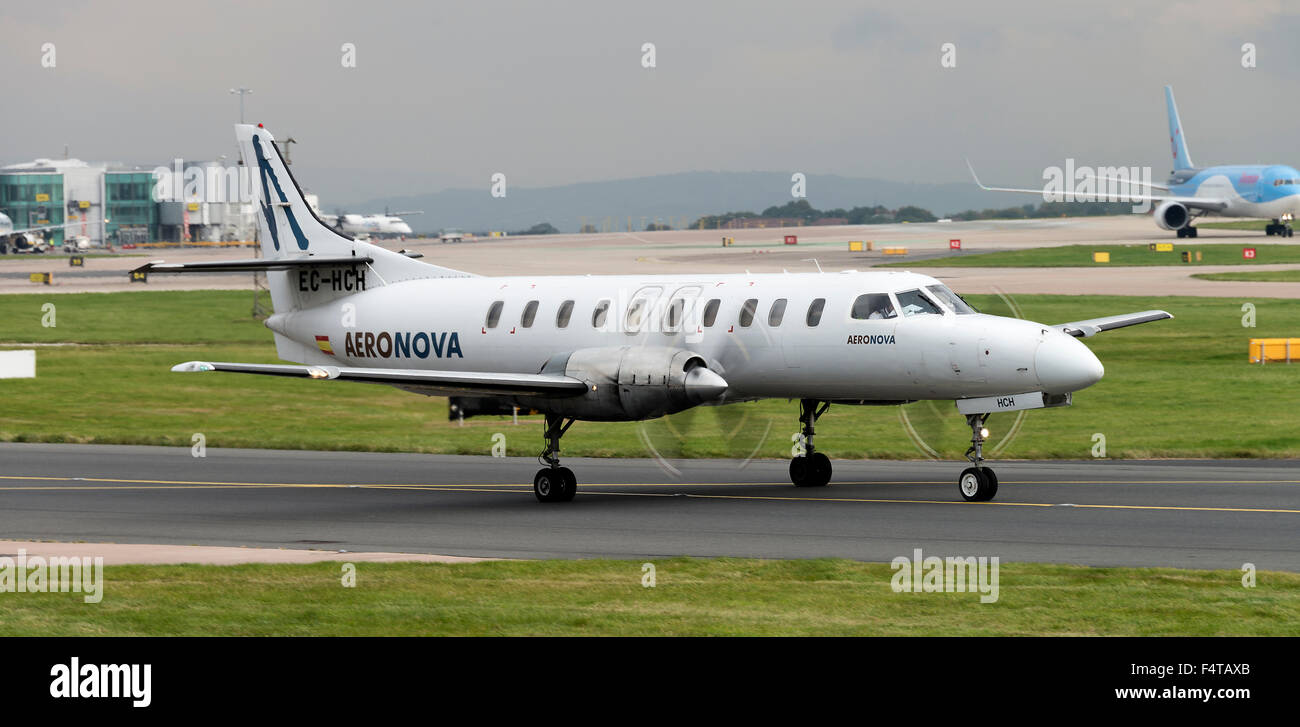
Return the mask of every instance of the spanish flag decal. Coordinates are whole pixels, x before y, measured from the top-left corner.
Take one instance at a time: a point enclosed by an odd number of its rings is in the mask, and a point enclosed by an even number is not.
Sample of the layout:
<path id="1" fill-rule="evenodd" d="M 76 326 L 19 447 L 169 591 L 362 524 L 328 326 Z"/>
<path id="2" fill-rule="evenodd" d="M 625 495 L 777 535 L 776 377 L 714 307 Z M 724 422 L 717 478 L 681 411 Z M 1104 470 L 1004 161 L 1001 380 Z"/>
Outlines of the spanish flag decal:
<path id="1" fill-rule="evenodd" d="M 317 344 L 321 351 L 326 354 L 331 356 L 335 355 L 328 336 L 317 335 L 315 338 Z"/>

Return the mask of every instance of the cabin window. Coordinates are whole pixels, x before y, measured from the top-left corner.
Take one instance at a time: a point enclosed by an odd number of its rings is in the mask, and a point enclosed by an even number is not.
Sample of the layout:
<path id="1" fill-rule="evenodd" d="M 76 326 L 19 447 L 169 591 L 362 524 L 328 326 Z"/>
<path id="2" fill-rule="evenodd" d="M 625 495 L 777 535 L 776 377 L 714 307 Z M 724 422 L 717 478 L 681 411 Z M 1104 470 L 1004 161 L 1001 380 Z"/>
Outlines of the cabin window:
<path id="1" fill-rule="evenodd" d="M 752 324 L 758 305 L 758 299 L 748 299 L 743 303 L 739 317 L 739 325 L 746 328 Z"/>
<path id="2" fill-rule="evenodd" d="M 925 286 L 925 290 L 959 315 L 973 314 L 977 312 L 975 309 L 965 302 L 962 298 L 945 286 L 941 285 Z"/>
<path id="3" fill-rule="evenodd" d="M 918 289 L 896 293 L 902 313 L 905 317 L 926 314 L 941 314 L 941 309 Z"/>
<path id="4" fill-rule="evenodd" d="M 720 299 L 712 299 L 706 304 L 703 315 L 703 327 L 711 327 L 715 324 L 721 303 Z"/>
<path id="5" fill-rule="evenodd" d="M 603 328 L 606 322 L 610 305 L 610 300 L 602 300 L 596 306 L 592 315 L 592 326 L 595 328 Z"/>
<path id="6" fill-rule="evenodd" d="M 539 301 L 534 300 L 527 303 L 521 316 L 521 327 L 528 328 L 533 325 L 539 305 Z"/>
<path id="7" fill-rule="evenodd" d="M 491 305 L 487 314 L 485 324 L 486 328 L 494 328 L 498 325 L 504 305 L 504 301 L 494 301 Z"/>
<path id="8" fill-rule="evenodd" d="M 897 317 L 897 313 L 888 294 L 883 293 L 862 294 L 855 299 L 851 311 L 851 318 L 864 320 L 889 319 Z"/>
<path id="9" fill-rule="evenodd" d="M 781 325 L 788 300 L 784 298 L 774 300 L 770 308 L 768 316 L 768 327 L 777 327 Z"/>
<path id="10" fill-rule="evenodd" d="M 557 312 L 556 319 L 556 324 L 557 328 L 566 328 L 569 324 L 574 306 L 575 302 L 572 300 L 566 300 L 560 306 Z"/>
<path id="11" fill-rule="evenodd" d="M 665 312 L 664 321 L 664 332 L 675 332 L 680 328 L 684 314 L 686 301 L 680 297 L 671 301 Z"/>
<path id="12" fill-rule="evenodd" d="M 809 306 L 806 316 L 806 322 L 809 327 L 814 327 L 819 325 L 826 302 L 824 298 L 816 298 Z"/>
<path id="13" fill-rule="evenodd" d="M 631 304 L 628 309 L 625 320 L 626 329 L 629 333 L 639 331 L 641 322 L 649 302 L 646 298 L 637 298 Z"/>

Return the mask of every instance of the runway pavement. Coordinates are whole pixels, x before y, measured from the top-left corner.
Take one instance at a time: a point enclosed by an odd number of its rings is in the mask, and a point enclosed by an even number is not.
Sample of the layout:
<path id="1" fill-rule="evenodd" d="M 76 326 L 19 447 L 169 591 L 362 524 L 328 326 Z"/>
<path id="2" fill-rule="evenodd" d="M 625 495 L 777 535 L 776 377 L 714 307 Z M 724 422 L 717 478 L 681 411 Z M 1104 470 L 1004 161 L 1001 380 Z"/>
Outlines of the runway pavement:
<path id="1" fill-rule="evenodd" d="M 1045 561 L 1083 564 L 1237 569 L 1249 561 L 1262 570 L 1300 571 L 1300 463 L 1290 461 L 994 462 L 1002 483 L 993 503 L 964 503 L 954 483 L 962 464 L 948 462 L 835 461 L 835 481 L 824 489 L 797 489 L 788 484 L 785 461 L 736 462 L 711 459 L 681 463 L 682 479 L 674 479 L 651 460 L 566 458 L 580 480 L 579 494 L 572 503 L 540 504 L 530 490 L 536 464 L 529 459 L 425 455 L 211 449 L 196 459 L 188 448 L 0 443 L 0 539 L 253 546 L 522 558 L 652 558 L 683 555 L 782 558 L 837 557 L 884 562 L 920 547 L 926 555 L 999 556 L 1005 561 Z"/>

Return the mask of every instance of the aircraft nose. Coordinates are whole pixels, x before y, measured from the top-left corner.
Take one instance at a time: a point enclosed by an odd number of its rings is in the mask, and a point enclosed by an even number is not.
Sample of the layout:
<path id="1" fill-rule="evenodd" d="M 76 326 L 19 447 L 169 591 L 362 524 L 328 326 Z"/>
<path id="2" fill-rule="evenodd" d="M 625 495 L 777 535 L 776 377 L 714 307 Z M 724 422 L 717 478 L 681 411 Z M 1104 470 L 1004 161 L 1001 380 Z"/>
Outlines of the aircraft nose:
<path id="1" fill-rule="evenodd" d="M 1083 389 L 1099 381 L 1104 376 L 1104 367 L 1088 347 L 1075 338 L 1063 334 L 1050 336 L 1039 344 L 1034 357 L 1036 374 L 1041 386 L 1047 393 L 1067 393 Z"/>

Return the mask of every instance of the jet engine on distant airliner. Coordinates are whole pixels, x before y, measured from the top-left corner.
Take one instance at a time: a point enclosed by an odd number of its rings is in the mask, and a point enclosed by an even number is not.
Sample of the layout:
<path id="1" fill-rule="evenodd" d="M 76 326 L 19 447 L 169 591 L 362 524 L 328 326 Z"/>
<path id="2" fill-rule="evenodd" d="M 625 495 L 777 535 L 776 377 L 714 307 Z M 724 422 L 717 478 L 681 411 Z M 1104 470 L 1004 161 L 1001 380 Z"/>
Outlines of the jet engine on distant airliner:
<path id="1" fill-rule="evenodd" d="M 1160 228 L 1167 230 L 1179 230 L 1187 226 L 1190 221 L 1190 215 L 1187 207 L 1181 203 L 1174 201 L 1166 201 L 1159 205 L 1154 212 L 1155 221 Z"/>

